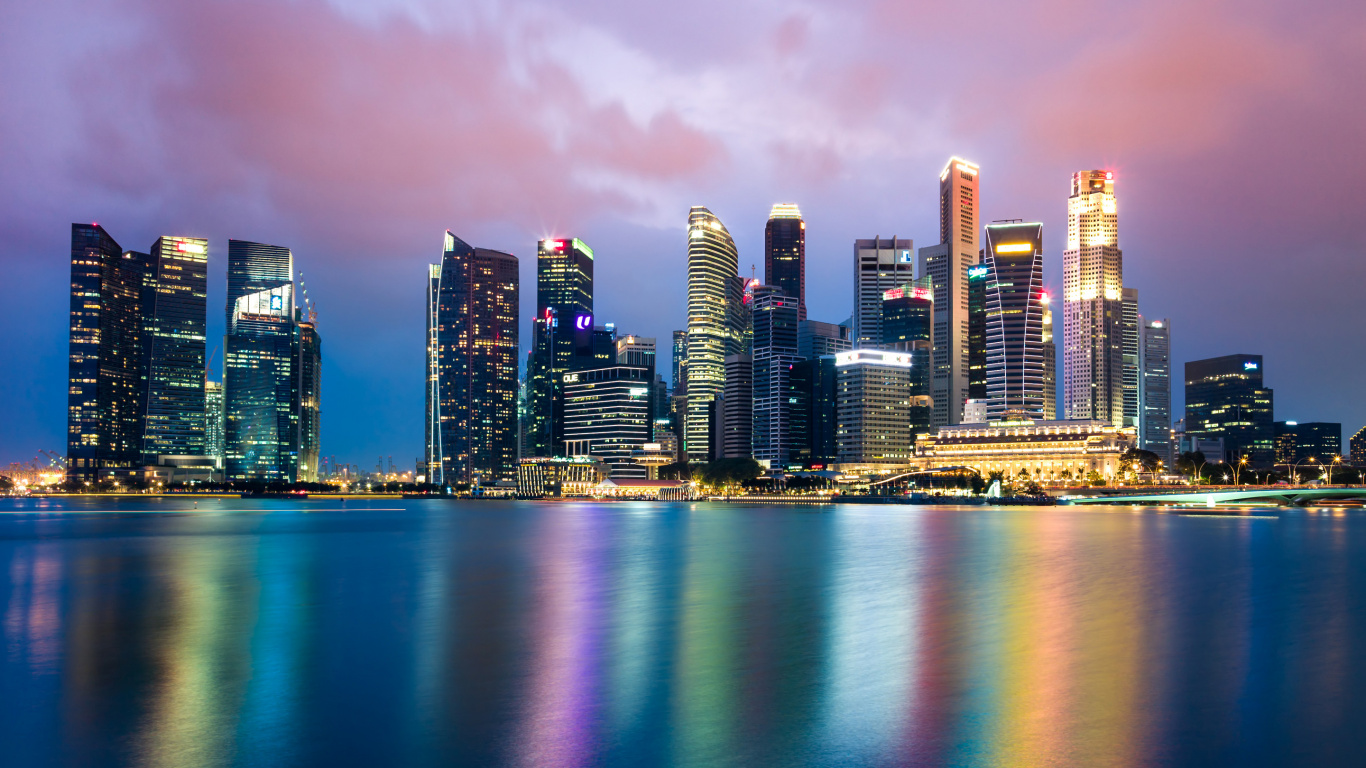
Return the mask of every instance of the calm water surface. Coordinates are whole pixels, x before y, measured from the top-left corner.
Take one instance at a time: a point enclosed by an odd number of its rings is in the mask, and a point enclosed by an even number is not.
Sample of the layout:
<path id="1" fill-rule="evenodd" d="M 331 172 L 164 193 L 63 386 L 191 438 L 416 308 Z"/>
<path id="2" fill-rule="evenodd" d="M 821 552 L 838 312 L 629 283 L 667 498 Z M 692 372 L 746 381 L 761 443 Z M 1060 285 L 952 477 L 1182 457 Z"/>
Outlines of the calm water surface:
<path id="1" fill-rule="evenodd" d="M 493 502 L 273 501 L 139 501 L 135 500 L 0 501 L 0 616 L 4 645 L 0 673 L 0 762 L 7 766 L 423 765 L 594 766 L 1197 765 L 1366 765 L 1366 512 L 1272 511 L 1246 519 L 1130 510 L 846 506 L 824 510 L 705 505 Z"/>

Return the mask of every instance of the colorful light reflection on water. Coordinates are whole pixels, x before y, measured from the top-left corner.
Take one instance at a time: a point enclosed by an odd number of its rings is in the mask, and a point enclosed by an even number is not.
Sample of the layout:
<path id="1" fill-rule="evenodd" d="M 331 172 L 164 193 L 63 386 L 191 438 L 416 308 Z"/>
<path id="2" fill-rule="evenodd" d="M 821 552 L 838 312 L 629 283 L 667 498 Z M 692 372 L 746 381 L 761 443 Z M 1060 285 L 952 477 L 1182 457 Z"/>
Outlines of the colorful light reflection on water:
<path id="1" fill-rule="evenodd" d="M 848 506 L 826 510 L 615 503 L 293 502 L 177 501 L 3 501 L 0 536 L 3 570 L 0 735 L 7 765 L 677 765 L 682 766 L 1359 764 L 1366 740 L 1358 715 L 1366 704 L 1366 514 L 1293 511 L 1258 518 L 1190 517 L 1146 511 Z"/>

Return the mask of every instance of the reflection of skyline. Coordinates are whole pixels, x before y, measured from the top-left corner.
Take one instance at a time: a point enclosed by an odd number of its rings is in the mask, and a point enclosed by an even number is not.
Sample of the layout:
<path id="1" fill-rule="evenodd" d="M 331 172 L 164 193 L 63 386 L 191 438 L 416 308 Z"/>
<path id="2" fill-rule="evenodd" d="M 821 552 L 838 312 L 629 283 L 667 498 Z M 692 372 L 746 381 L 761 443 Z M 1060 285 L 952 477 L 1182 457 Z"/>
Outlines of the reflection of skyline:
<path id="1" fill-rule="evenodd" d="M 1257 763 L 1292 754 L 1306 762 L 1342 762 L 1356 752 L 1352 713 L 1366 700 L 1365 619 L 1360 613 L 1366 517 L 1292 512 L 1273 520 L 1191 518 L 1147 513 L 851 507 L 816 513 L 753 508 L 483 502 L 470 510 L 434 503 L 403 513 L 135 516 L 5 519 L 10 534 L 0 540 L 4 695 L 0 739 L 23 745 L 18 764 L 294 764 L 319 760 L 416 763 L 818 765 L 875 764 L 1135 764 L 1149 760 Z"/>

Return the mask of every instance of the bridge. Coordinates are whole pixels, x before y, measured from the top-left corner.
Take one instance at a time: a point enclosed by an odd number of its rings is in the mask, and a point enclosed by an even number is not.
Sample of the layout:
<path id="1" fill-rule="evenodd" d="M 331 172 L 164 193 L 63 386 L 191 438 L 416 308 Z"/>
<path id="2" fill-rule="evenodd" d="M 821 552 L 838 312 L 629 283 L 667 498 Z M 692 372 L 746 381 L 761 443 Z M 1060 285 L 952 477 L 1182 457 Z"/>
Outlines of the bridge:
<path id="1" fill-rule="evenodd" d="M 1366 501 L 1366 487 L 1343 487 L 1243 486 L 1235 490 L 1160 493 L 1131 495 L 1105 495 L 1090 497 L 1065 497 L 1059 500 L 1065 504 L 1154 505 L 1201 505 L 1209 507 L 1247 503 L 1272 503 L 1284 506 L 1306 506 L 1315 502 L 1328 502 L 1338 500 L 1357 500 Z"/>

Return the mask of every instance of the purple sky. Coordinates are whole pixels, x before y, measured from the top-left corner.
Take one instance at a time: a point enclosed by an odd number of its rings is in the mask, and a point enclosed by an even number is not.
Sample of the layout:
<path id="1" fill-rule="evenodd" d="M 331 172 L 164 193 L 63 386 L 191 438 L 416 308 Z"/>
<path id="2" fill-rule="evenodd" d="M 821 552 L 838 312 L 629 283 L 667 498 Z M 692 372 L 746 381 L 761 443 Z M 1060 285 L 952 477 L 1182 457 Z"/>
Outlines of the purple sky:
<path id="1" fill-rule="evenodd" d="M 290 246 L 319 309 L 324 345 L 323 453 L 369 466 L 380 453 L 410 467 L 421 442 L 423 265 L 437 259 L 446 227 L 472 243 L 521 257 L 524 326 L 534 310 L 534 242 L 546 234 L 580 236 L 597 250 L 597 319 L 661 341 L 684 324 L 685 225 L 689 205 L 708 205 L 738 240 L 743 271 L 762 262 L 762 228 L 771 203 L 798 202 L 808 223 L 808 304 L 813 318 L 839 322 L 851 312 L 853 239 L 897 235 L 927 246 L 937 240 L 937 175 L 948 155 L 959 154 L 982 165 L 983 220 L 1021 218 L 1045 223 L 1048 283 L 1059 287 L 1069 174 L 1085 168 L 1115 169 L 1126 284 L 1139 289 L 1143 313 L 1172 320 L 1177 403 L 1182 362 L 1223 353 L 1262 353 L 1278 419 L 1342 421 L 1348 435 L 1366 421 L 1363 280 L 1366 275 L 1366 3 L 1344 0 L 1313 3 L 1056 0 L 1036 3 L 699 0 L 687 3 L 593 0 L 572 3 L 332 2 L 45 1 L 0 3 L 0 462 L 27 460 L 41 448 L 64 452 L 69 223 L 98 220 L 127 249 L 146 249 L 160 233 L 211 238 L 210 348 L 222 331 L 224 260 L 229 236 Z"/>

